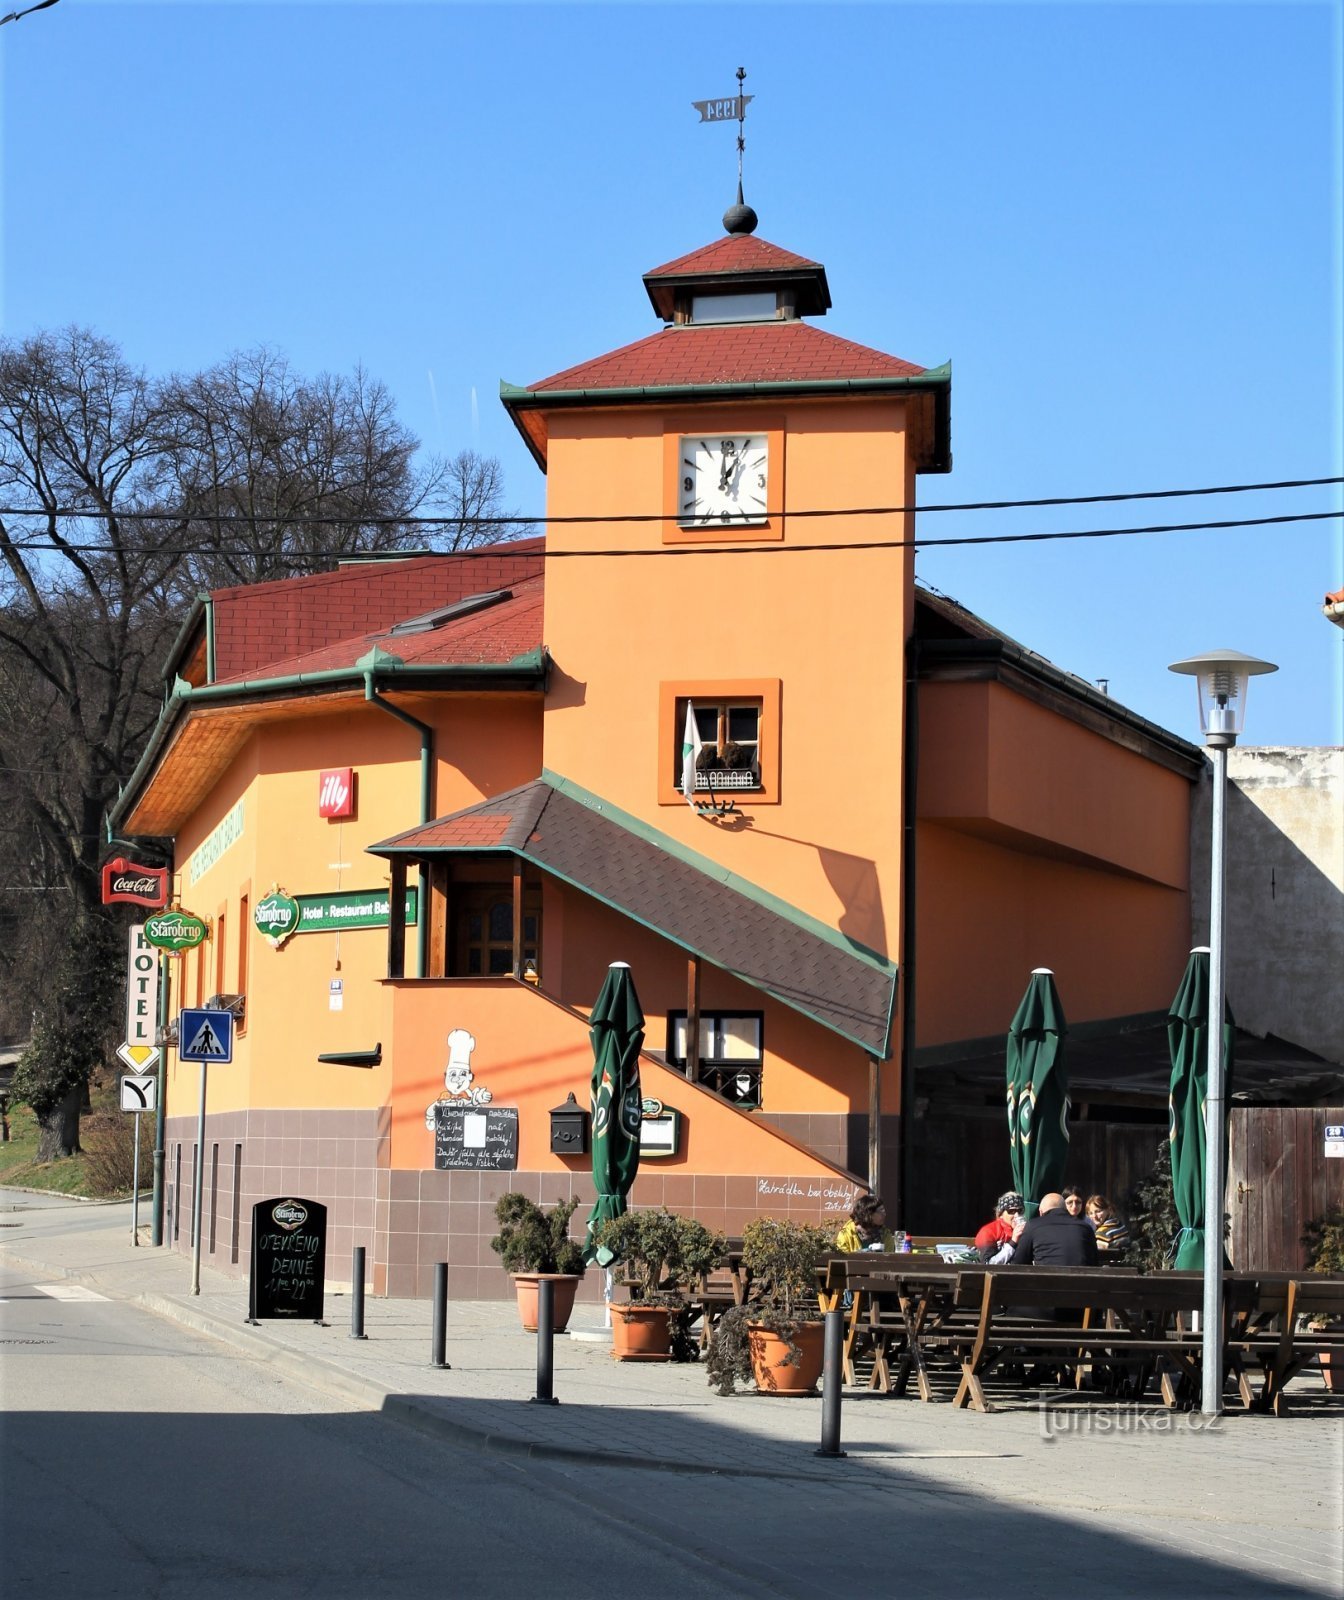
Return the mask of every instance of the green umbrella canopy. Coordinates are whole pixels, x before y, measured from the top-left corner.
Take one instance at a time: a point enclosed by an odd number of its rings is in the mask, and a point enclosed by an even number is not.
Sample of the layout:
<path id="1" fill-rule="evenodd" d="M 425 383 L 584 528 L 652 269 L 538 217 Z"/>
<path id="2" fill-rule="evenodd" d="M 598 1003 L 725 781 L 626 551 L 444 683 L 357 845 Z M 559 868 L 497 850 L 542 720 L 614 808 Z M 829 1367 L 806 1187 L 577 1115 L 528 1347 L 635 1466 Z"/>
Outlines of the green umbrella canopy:
<path id="1" fill-rule="evenodd" d="M 644 1017 L 627 963 L 612 963 L 590 1016 L 590 1036 L 594 1059 L 591 1086 L 592 1132 L 592 1166 L 597 1201 L 588 1219 L 585 1249 L 586 1260 L 606 1266 L 611 1255 L 594 1247 L 592 1234 L 599 1223 L 626 1211 L 626 1197 L 638 1171 L 642 1106 L 639 1057 L 644 1037 Z"/>
<path id="2" fill-rule="evenodd" d="M 1063 1061 L 1067 1025 L 1051 970 L 1035 969 L 1008 1032 L 1006 1057 L 1007 1105 L 1013 1183 L 1026 1200 L 1028 1215 L 1035 1215 L 1042 1197 L 1062 1184 L 1069 1143 L 1067 1081 Z"/>
<path id="3" fill-rule="evenodd" d="M 1172 1067 L 1169 1098 L 1169 1135 L 1174 1204 L 1181 1227 L 1175 1240 L 1174 1268 L 1198 1270 L 1204 1266 L 1205 1236 L 1205 1111 L 1207 1091 L 1209 988 L 1209 949 L 1199 947 L 1191 952 L 1181 983 L 1168 1013 L 1168 1043 Z M 1231 1009 L 1225 1003 L 1223 1045 L 1225 1094 L 1230 1096 L 1234 1038 Z"/>

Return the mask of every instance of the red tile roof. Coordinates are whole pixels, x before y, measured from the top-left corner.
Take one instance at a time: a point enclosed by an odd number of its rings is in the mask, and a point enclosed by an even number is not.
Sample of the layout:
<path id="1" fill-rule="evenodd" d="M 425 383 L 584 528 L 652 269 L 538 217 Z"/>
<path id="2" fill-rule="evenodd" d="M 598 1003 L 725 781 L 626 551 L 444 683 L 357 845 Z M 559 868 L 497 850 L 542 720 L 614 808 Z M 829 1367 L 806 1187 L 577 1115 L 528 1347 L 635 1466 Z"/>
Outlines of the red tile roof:
<path id="1" fill-rule="evenodd" d="M 530 385 L 533 393 L 578 389 L 616 389 L 681 385 L 698 386 L 753 382 L 796 382 L 917 376 L 927 369 L 840 337 L 796 319 L 753 323 L 684 325 L 663 329 L 644 339 L 592 359 Z"/>
<path id="2" fill-rule="evenodd" d="M 384 563 L 357 563 L 327 574 L 217 590 L 213 595 L 216 676 L 218 680 L 248 678 L 277 662 L 295 659 L 352 637 L 387 628 L 398 621 L 491 589 L 512 587 L 542 573 L 544 540 L 536 538 L 488 546 L 461 556 L 414 558 Z"/>
<path id="3" fill-rule="evenodd" d="M 420 633 L 391 633 L 390 625 L 351 634 L 313 650 L 276 657 L 228 675 L 218 674 L 216 682 L 228 682 L 260 677 L 286 677 L 351 667 L 375 647 L 409 665 L 502 665 L 542 646 L 543 578 L 540 574 L 512 584 L 512 597 Z M 452 602 L 420 593 L 392 621 L 400 621 Z"/>
<path id="4" fill-rule="evenodd" d="M 727 236 L 653 269 L 644 275 L 646 279 L 667 276 L 694 276 L 722 273 L 748 273 L 819 267 L 819 263 L 784 249 L 754 235 L 737 234 Z"/>

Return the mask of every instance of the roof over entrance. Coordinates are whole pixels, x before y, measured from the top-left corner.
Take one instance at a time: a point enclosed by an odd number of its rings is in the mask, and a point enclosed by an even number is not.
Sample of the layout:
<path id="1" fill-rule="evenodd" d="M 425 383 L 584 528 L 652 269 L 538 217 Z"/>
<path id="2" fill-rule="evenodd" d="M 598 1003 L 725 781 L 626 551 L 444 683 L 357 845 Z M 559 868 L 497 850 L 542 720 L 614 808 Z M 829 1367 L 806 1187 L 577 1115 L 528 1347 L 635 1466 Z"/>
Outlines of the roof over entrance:
<path id="1" fill-rule="evenodd" d="M 878 1057 L 887 1057 L 897 970 L 889 961 L 564 779 L 547 772 L 533 782 L 368 847 L 373 855 L 424 858 L 444 853 L 509 851 L 766 993 Z"/>

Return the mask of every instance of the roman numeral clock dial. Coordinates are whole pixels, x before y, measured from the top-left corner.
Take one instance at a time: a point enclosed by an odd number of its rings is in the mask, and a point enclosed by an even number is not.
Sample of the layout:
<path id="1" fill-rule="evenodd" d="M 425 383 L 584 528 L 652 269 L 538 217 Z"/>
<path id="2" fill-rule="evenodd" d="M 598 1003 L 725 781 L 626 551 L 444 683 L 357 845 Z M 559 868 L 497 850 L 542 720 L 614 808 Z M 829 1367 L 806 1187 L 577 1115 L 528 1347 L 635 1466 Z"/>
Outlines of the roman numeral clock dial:
<path id="1" fill-rule="evenodd" d="M 679 456 L 678 520 L 683 526 L 704 527 L 763 523 L 767 520 L 768 448 L 764 435 L 716 436 L 688 436 L 681 438 Z"/>

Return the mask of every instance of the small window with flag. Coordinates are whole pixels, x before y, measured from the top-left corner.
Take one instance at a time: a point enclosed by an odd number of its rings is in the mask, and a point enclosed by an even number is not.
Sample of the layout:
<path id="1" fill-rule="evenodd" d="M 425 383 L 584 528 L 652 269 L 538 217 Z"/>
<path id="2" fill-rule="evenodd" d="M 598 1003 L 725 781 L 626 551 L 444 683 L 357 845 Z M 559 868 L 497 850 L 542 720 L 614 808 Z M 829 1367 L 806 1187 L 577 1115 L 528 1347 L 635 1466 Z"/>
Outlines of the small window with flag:
<path id="1" fill-rule="evenodd" d="M 689 800 L 698 793 L 755 791 L 761 788 L 762 705 L 760 699 L 712 700 L 688 697 L 678 703 L 680 727 L 679 765 L 682 793 Z"/>

